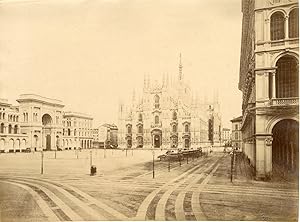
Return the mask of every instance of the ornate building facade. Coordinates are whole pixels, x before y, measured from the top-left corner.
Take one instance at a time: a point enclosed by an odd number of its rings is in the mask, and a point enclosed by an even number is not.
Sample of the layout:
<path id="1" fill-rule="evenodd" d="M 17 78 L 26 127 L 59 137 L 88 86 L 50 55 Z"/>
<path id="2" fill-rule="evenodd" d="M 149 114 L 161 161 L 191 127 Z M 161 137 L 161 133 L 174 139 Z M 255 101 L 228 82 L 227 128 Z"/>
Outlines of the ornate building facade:
<path id="1" fill-rule="evenodd" d="M 11 152 L 15 151 L 20 153 L 22 149 L 26 149 L 26 145 L 28 142 L 28 136 L 21 133 L 21 123 L 19 111 L 19 108 L 14 106 L 13 105 L 8 103 L 8 100 L 4 99 L 0 99 L 0 152 Z"/>
<path id="2" fill-rule="evenodd" d="M 83 148 L 90 148 L 92 143 L 91 129 L 92 129 L 91 123 L 92 118 L 82 114 L 80 117 L 84 121 L 88 120 L 90 124 L 81 126 L 80 124 L 80 129 L 88 130 L 90 134 L 80 136 L 76 134 L 76 127 L 72 125 L 68 126 L 64 125 L 64 122 L 70 122 L 74 123 L 74 117 L 77 121 L 78 116 L 71 113 L 66 113 L 63 111 L 64 105 L 61 100 L 52 99 L 33 94 L 22 94 L 17 100 L 19 104 L 18 106 L 13 106 L 1 98 L 0 103 L 0 152 L 21 152 L 29 148 L 34 151 L 45 150 L 70 149 Z M 78 129 L 78 134 L 82 131 Z M 70 131 L 70 134 L 65 133 Z M 78 137 L 78 142 L 75 141 Z"/>
<path id="3" fill-rule="evenodd" d="M 298 74 L 299 42 L 298 1 L 294 0 L 242 0 L 242 11 L 243 15 L 242 34 L 242 42 L 240 62 L 240 73 L 239 88 L 243 94 L 242 114 L 243 114 L 241 127 L 243 140 L 243 151 L 250 161 L 255 170 L 257 178 L 268 178 L 278 170 L 288 172 L 298 172 L 298 150 L 299 146 L 298 139 L 299 114 L 298 83 L 299 79 Z"/>
<path id="4" fill-rule="evenodd" d="M 64 112 L 63 119 L 63 134 L 62 147 L 66 149 L 76 149 L 81 148 L 85 149 L 86 148 L 92 148 L 93 137 L 92 134 L 92 124 L 93 118 L 87 114 L 75 112 Z"/>
<path id="5" fill-rule="evenodd" d="M 218 112 L 219 105 L 217 100 L 214 104 L 210 104 L 203 102 L 201 103 L 197 96 L 193 96 L 191 89 L 184 79 L 182 68 L 181 60 L 180 58 L 179 71 L 176 80 L 170 80 L 168 76 L 163 77 L 162 84 L 157 81 L 151 81 L 149 76 L 145 76 L 142 96 L 137 99 L 134 93 L 131 104 L 120 103 L 119 107 L 118 122 L 118 136 L 119 146 L 122 148 L 185 148 L 204 146 L 213 143 L 213 137 L 210 142 L 208 134 L 208 121 L 211 116 L 215 116 Z M 218 125 L 215 130 L 222 129 Z"/>

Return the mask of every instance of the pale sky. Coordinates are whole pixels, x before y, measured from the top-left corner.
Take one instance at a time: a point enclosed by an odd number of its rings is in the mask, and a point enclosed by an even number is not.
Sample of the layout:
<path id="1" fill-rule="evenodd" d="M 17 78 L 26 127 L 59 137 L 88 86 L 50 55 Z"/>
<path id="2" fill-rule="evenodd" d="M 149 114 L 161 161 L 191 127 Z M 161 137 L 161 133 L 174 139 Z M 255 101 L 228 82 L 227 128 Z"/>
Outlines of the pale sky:
<path id="1" fill-rule="evenodd" d="M 0 0 L 0 97 L 8 99 L 10 103 L 16 104 L 15 100 L 23 93 L 35 93 L 43 96 L 62 100 L 66 104 L 65 111 L 69 110 L 91 114 L 94 118 L 94 127 L 104 123 L 117 123 L 117 113 L 119 98 L 130 97 L 134 87 L 137 91 L 142 91 L 144 74 L 148 74 L 160 80 L 164 73 L 175 76 L 178 72 L 179 53 L 182 53 L 182 58 L 184 78 L 190 82 L 191 88 L 202 95 L 206 94 L 211 95 L 213 90 L 218 89 L 222 113 L 223 127 L 231 127 L 229 120 L 241 114 L 241 92 L 237 89 L 238 83 L 242 17 L 241 10 L 241 0 L 104 0 Z"/>

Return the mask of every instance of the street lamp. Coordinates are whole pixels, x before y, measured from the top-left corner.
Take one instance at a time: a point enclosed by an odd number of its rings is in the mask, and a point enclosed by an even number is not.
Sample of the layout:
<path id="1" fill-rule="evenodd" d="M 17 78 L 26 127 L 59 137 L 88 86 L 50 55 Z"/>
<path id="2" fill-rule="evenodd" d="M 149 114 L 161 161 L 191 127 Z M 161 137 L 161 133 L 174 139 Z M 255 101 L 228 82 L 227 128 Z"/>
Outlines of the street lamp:
<path id="1" fill-rule="evenodd" d="M 153 170 L 153 180 L 155 176 L 155 171 L 154 160 L 155 152 L 156 151 L 152 150 L 153 160 L 153 168 L 152 166 Z"/>
<path id="2" fill-rule="evenodd" d="M 92 150 L 90 150 L 90 165 L 92 168 Z"/>
<path id="3" fill-rule="evenodd" d="M 43 169 L 44 162 L 43 164 L 44 160 L 44 154 L 42 149 L 41 154 L 41 173 L 42 175 L 44 170 Z"/>

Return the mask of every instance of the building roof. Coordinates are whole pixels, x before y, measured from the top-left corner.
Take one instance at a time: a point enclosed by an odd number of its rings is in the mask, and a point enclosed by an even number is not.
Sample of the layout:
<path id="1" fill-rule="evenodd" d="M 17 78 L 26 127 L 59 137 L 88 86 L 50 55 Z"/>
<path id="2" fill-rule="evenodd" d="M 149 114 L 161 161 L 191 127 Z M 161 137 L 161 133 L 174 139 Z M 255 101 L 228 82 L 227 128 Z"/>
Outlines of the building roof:
<path id="1" fill-rule="evenodd" d="M 7 102 L 9 101 L 6 99 L 4 99 L 0 98 L 0 105 L 3 106 L 7 106 L 7 107 L 11 106 L 11 104 Z"/>
<path id="2" fill-rule="evenodd" d="M 63 108 L 64 106 L 63 102 L 60 100 L 45 97 L 35 94 L 21 94 L 17 100 L 19 103 L 31 101 L 37 102 L 45 104 L 48 104 L 56 106 Z"/>
<path id="3" fill-rule="evenodd" d="M 91 116 L 87 114 L 78 112 L 73 112 L 69 111 L 64 113 L 64 117 L 77 117 L 87 119 L 93 120 L 92 116 Z"/>
<path id="4" fill-rule="evenodd" d="M 231 120 L 229 121 L 234 122 L 241 122 L 243 117 L 241 116 L 234 118 Z"/>
<path id="5" fill-rule="evenodd" d="M 102 126 L 105 127 L 112 129 L 118 130 L 117 126 L 114 124 L 110 124 L 106 123 L 99 126 L 102 127 Z"/>

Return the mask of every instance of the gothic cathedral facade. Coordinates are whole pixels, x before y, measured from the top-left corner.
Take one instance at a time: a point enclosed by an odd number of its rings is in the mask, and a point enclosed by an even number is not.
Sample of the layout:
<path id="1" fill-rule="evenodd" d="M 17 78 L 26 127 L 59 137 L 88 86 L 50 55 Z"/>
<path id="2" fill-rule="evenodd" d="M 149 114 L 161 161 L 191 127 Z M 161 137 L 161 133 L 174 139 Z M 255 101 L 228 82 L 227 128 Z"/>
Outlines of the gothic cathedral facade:
<path id="1" fill-rule="evenodd" d="M 212 104 L 200 101 L 197 96 L 193 96 L 194 93 L 184 79 L 182 68 L 181 60 L 180 58 L 179 71 L 176 80 L 170 80 L 168 76 L 164 76 L 161 84 L 156 81 L 151 81 L 149 76 L 145 76 L 142 96 L 138 100 L 134 94 L 131 104 L 120 103 L 118 114 L 118 126 L 119 130 L 118 135 L 119 147 L 124 148 L 162 148 L 166 149 L 170 148 L 174 149 L 181 148 L 195 148 L 197 147 L 210 145 L 214 142 L 209 139 L 209 119 L 214 116 L 214 125 L 220 125 L 214 128 L 216 132 L 221 129 L 221 118 L 219 114 L 219 105 L 217 100 Z M 218 133 L 214 133 L 221 136 L 221 132 Z"/>

